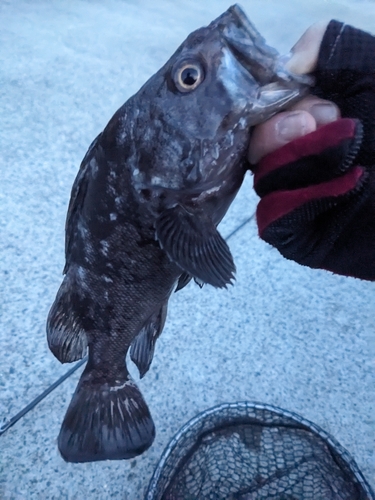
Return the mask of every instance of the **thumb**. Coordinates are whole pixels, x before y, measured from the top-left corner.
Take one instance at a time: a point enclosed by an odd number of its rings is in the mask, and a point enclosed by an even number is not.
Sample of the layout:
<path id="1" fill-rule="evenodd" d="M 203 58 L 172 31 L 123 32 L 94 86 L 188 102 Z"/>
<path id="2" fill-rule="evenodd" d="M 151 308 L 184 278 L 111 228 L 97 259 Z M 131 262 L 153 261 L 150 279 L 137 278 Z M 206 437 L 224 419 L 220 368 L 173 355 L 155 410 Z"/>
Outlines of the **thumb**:
<path id="1" fill-rule="evenodd" d="M 329 22 L 326 20 L 314 24 L 307 29 L 291 50 L 291 57 L 285 64 L 286 69 L 296 74 L 307 74 L 313 72 L 316 67 L 321 43 Z"/>

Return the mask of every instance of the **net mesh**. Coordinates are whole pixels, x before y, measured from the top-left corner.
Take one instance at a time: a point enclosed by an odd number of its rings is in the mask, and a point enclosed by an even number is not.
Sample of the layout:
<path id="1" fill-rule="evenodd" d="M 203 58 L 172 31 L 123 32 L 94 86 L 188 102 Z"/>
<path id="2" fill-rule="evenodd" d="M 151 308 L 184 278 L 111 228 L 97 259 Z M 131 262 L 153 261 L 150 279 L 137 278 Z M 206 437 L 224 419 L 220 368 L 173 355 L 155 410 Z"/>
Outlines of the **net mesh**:
<path id="1" fill-rule="evenodd" d="M 167 447 L 155 471 L 146 496 L 147 500 L 237 499 L 242 500 L 274 499 L 283 500 L 314 500 L 327 499 L 374 500 L 375 497 L 351 456 L 330 436 L 314 424 L 293 413 L 270 406 L 247 402 L 221 405 L 199 415 L 184 426 Z"/>

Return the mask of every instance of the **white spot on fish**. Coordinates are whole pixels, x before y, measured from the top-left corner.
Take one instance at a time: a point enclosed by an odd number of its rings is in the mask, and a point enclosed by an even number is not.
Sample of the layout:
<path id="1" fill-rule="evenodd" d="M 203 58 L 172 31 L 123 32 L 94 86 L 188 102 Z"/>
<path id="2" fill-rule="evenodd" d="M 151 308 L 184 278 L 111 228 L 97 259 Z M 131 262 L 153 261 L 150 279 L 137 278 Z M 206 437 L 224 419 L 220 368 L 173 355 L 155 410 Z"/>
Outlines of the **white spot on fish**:
<path id="1" fill-rule="evenodd" d="M 110 184 L 108 184 L 107 191 L 110 195 L 116 195 L 117 191 L 116 191 L 115 187 Z"/>
<path id="2" fill-rule="evenodd" d="M 105 282 L 109 283 L 113 283 L 113 280 L 109 277 L 105 275 L 102 276 L 102 277 Z"/>
<path id="3" fill-rule="evenodd" d="M 81 281 L 85 281 L 86 277 L 86 271 L 82 266 L 78 266 L 77 272 L 78 276 L 79 277 Z"/>
<path id="4" fill-rule="evenodd" d="M 117 404 L 118 410 L 121 416 L 121 419 L 124 421 L 125 420 L 123 412 L 121 406 L 120 402 L 117 398 Z"/>
<path id="5" fill-rule="evenodd" d="M 241 117 L 239 120 L 238 124 L 240 129 L 243 130 L 246 128 L 247 124 L 247 119 L 246 121 L 245 117 Z"/>
<path id="6" fill-rule="evenodd" d="M 122 204 L 124 200 L 124 197 L 122 196 L 117 196 L 116 198 L 115 196 L 115 201 L 116 207 L 121 207 Z"/>
<path id="7" fill-rule="evenodd" d="M 223 140 L 222 147 L 225 148 L 232 147 L 234 143 L 234 135 L 232 130 L 230 130 L 226 133 L 225 137 L 224 142 Z"/>
<path id="8" fill-rule="evenodd" d="M 127 138 L 127 135 L 126 130 L 122 129 L 117 133 L 117 140 L 119 144 L 123 144 Z"/>
<path id="9" fill-rule="evenodd" d="M 91 170 L 92 176 L 95 178 L 97 174 L 98 170 L 98 166 L 95 158 L 92 158 L 89 163 Z"/>
<path id="10" fill-rule="evenodd" d="M 217 192 L 221 189 L 219 188 L 221 187 L 217 186 L 215 187 L 214 187 L 206 191 L 205 190 L 205 195 L 209 195 L 213 193 Z"/>
<path id="11" fill-rule="evenodd" d="M 101 247 L 100 251 L 103 255 L 107 257 L 108 256 L 109 244 L 106 240 L 101 240 L 100 243 Z"/>
<path id="12" fill-rule="evenodd" d="M 115 392 L 124 389 L 129 383 L 129 381 L 127 380 L 122 384 L 109 387 L 109 391 L 111 392 Z M 118 380 L 115 381 L 118 382 Z"/>
<path id="13" fill-rule="evenodd" d="M 139 406 L 137 402 L 133 399 L 132 398 L 128 398 L 124 400 L 124 405 L 128 414 L 132 414 L 134 408 L 139 408 Z"/>
<path id="14" fill-rule="evenodd" d="M 89 286 L 88 281 L 87 271 L 84 267 L 80 266 L 77 266 L 77 280 L 79 283 L 82 290 L 88 290 Z"/>
<path id="15" fill-rule="evenodd" d="M 115 213 L 110 213 L 110 217 L 109 215 L 111 221 L 113 221 L 117 219 L 117 214 Z"/>
<path id="16" fill-rule="evenodd" d="M 216 161 L 219 157 L 220 149 L 218 145 L 219 144 L 215 144 L 215 146 L 212 151 L 212 156 Z"/>
<path id="17" fill-rule="evenodd" d="M 88 234 L 88 231 L 84 224 L 83 224 L 81 219 L 79 219 L 77 224 L 77 228 L 82 238 L 86 238 Z"/>
<path id="18" fill-rule="evenodd" d="M 138 402 L 134 399 L 132 399 L 133 405 L 137 410 L 139 407 L 139 406 Z"/>
<path id="19" fill-rule="evenodd" d="M 162 182 L 162 178 L 159 177 L 159 176 L 155 176 L 151 178 L 151 184 L 153 185 L 157 185 L 161 183 Z"/>

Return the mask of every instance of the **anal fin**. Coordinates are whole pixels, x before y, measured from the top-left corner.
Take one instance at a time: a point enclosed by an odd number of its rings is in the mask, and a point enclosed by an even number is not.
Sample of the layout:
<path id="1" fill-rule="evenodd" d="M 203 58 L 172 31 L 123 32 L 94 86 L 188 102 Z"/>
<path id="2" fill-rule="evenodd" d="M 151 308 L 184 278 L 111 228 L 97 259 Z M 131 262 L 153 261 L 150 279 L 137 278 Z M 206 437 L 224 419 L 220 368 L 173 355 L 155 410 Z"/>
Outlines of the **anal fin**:
<path id="1" fill-rule="evenodd" d="M 153 358 L 156 340 L 160 335 L 163 329 L 165 323 L 167 312 L 167 302 L 165 302 L 156 313 L 151 316 L 142 329 L 132 342 L 130 349 L 130 356 L 132 360 L 136 365 L 139 371 L 141 379 L 142 379 L 149 369 Z"/>
<path id="2" fill-rule="evenodd" d="M 179 291 L 189 284 L 190 280 L 191 282 L 192 277 L 189 273 L 185 272 L 183 272 L 179 278 L 175 291 L 175 292 Z"/>

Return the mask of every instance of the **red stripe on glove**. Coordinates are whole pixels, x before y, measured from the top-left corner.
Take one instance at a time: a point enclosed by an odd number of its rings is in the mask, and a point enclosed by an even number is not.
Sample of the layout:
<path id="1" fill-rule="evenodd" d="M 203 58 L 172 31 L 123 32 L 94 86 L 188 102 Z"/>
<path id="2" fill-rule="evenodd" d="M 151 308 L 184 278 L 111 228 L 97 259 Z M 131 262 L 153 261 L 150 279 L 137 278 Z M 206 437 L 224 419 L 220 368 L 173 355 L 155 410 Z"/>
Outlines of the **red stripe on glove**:
<path id="1" fill-rule="evenodd" d="M 271 172 L 283 166 L 305 157 L 313 155 L 318 155 L 327 149 L 337 146 L 343 141 L 354 137 L 357 122 L 349 118 L 344 118 L 337 121 L 333 122 L 309 134 L 300 137 L 264 157 L 253 170 L 254 174 L 254 188 L 259 180 Z"/>
<path id="2" fill-rule="evenodd" d="M 259 233 L 261 237 L 264 230 L 272 223 L 306 203 L 312 200 L 317 199 L 330 197 L 334 198 L 349 192 L 356 187 L 360 179 L 364 173 L 364 169 L 358 166 L 348 171 L 345 175 L 323 183 L 291 191 L 276 191 L 269 194 L 260 200 L 258 205 L 256 214 Z"/>

